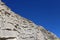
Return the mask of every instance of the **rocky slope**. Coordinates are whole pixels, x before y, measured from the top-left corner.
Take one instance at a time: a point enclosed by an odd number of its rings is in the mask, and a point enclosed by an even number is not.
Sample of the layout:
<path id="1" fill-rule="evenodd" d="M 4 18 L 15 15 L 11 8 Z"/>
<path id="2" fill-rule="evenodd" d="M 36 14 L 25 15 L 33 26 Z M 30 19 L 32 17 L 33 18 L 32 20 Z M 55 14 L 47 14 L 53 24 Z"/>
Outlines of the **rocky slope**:
<path id="1" fill-rule="evenodd" d="M 27 19 L 20 16 L 12 11 L 11 10 L 11 9 L 7 7 L 4 3 L 0 1 L 0 40 L 59 40 L 57 36 L 43 28 L 42 26 L 39 26 L 35 24 L 31 21 Z"/>

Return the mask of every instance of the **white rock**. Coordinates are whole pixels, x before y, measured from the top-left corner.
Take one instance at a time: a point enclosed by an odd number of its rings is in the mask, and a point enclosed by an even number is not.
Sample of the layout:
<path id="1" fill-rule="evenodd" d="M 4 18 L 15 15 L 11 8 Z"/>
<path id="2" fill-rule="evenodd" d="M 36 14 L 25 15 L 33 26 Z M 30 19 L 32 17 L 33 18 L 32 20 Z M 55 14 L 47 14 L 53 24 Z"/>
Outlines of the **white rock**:
<path id="1" fill-rule="evenodd" d="M 39 26 L 35 24 L 31 21 L 20 16 L 12 11 L 11 12 L 11 8 L 10 10 L 2 1 L 1 3 L 1 0 L 0 1 L 0 40 L 54 40 L 58 39 L 59 40 L 58 37 L 55 37 L 57 36 L 52 33 L 46 30 L 41 26 L 39 28 Z"/>

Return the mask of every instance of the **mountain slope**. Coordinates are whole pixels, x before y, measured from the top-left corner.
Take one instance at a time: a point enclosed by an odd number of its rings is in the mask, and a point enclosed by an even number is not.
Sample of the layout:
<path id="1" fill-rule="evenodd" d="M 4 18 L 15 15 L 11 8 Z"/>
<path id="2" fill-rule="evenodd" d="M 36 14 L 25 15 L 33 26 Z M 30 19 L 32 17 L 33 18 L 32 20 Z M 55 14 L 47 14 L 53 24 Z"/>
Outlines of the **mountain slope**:
<path id="1" fill-rule="evenodd" d="M 59 38 L 57 36 L 43 28 L 42 26 L 39 26 L 35 24 L 31 21 L 23 17 L 22 17 L 15 13 L 2 2 L 0 0 L 0 40 L 59 40 Z"/>

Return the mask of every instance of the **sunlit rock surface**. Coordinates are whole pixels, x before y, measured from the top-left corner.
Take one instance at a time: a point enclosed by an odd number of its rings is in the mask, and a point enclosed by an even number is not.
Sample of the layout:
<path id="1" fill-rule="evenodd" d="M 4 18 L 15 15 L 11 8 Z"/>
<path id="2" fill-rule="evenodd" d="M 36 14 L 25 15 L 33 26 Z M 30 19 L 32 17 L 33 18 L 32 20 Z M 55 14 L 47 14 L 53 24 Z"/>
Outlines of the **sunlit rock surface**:
<path id="1" fill-rule="evenodd" d="M 6 6 L 2 1 L 1 3 L 1 0 L 0 1 L 0 40 L 59 40 L 57 36 L 50 32 L 46 30 L 41 26 L 39 26 L 35 24 L 31 21 L 27 19 L 20 16 L 12 11 L 11 10 L 11 9 Z"/>

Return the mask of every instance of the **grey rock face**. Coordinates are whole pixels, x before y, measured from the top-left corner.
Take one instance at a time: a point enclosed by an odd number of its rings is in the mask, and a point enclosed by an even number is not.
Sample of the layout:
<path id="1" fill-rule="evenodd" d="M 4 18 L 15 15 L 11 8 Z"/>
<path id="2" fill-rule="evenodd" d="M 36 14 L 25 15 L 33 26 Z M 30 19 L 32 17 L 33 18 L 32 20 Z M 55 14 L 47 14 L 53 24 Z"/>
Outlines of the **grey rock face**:
<path id="1" fill-rule="evenodd" d="M 31 21 L 20 16 L 12 11 L 11 10 L 11 9 L 7 7 L 4 3 L 0 1 L 0 40 L 60 40 L 56 37 L 57 36 L 52 33 L 46 30 L 41 26 L 39 26 L 35 24 Z"/>

